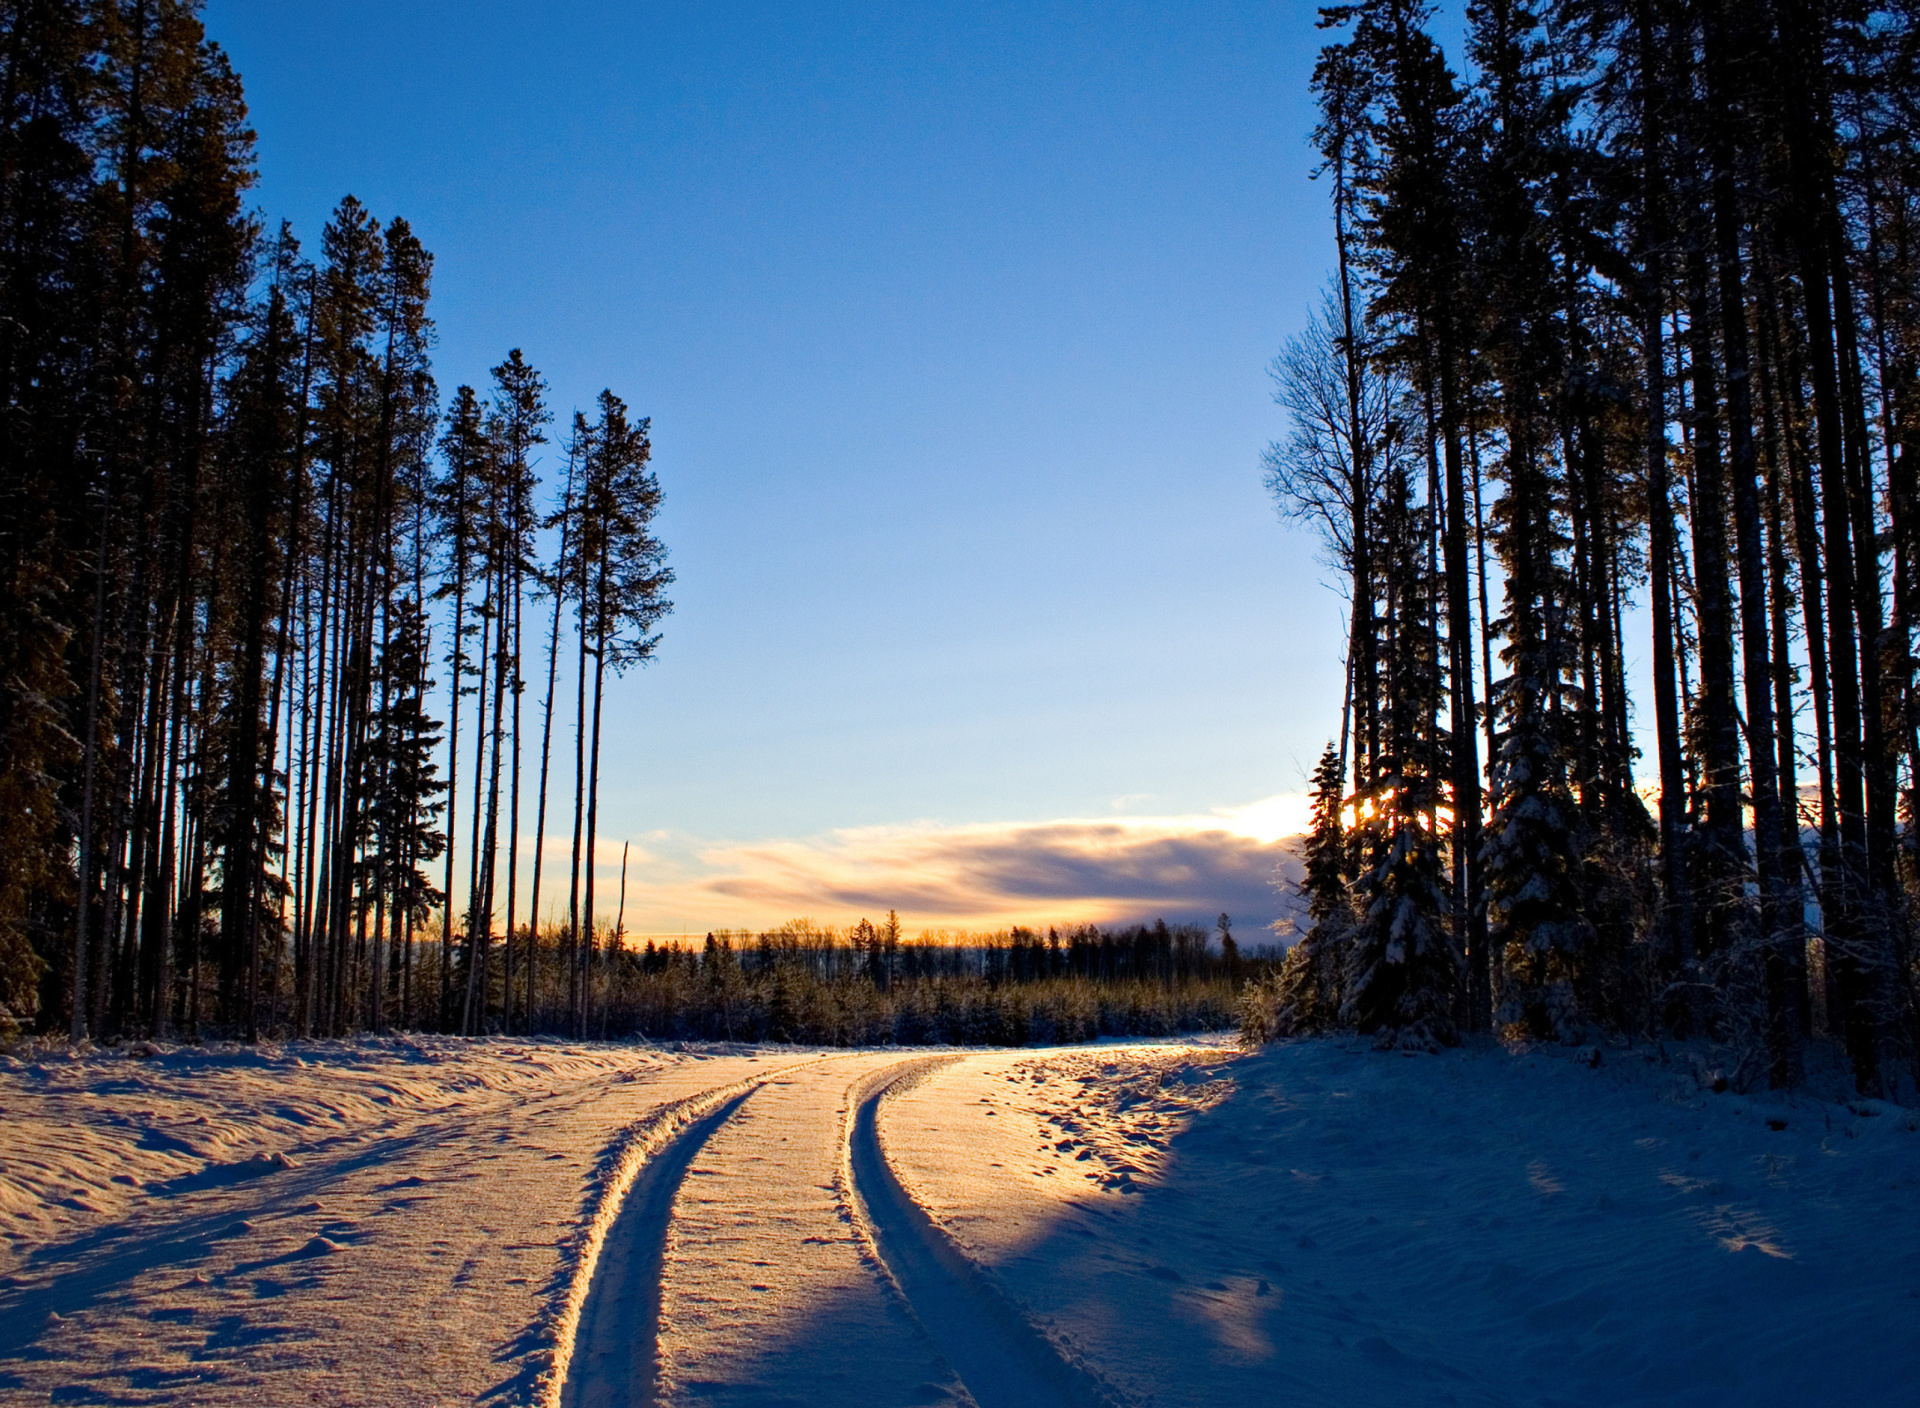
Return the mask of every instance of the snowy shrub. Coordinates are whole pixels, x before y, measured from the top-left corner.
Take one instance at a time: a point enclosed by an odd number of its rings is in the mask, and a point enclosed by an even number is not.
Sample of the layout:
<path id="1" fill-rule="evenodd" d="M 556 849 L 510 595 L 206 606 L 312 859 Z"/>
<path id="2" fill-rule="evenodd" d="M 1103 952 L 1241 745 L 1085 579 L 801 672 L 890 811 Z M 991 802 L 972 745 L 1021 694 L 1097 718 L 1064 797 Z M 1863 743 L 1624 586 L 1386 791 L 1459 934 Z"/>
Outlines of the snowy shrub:
<path id="1" fill-rule="evenodd" d="M 1235 1006 L 1235 1024 L 1242 1046 L 1252 1049 L 1291 1034 L 1281 1015 L 1281 975 L 1268 973 L 1251 980 L 1243 986 Z"/>
<path id="2" fill-rule="evenodd" d="M 1341 1010 L 1345 997 L 1345 978 L 1355 935 L 1355 923 L 1350 910 L 1337 910 L 1313 925 L 1303 939 L 1289 951 L 1278 978 L 1276 1019 L 1282 1035 L 1302 1035 L 1330 1031 L 1341 1025 Z"/>

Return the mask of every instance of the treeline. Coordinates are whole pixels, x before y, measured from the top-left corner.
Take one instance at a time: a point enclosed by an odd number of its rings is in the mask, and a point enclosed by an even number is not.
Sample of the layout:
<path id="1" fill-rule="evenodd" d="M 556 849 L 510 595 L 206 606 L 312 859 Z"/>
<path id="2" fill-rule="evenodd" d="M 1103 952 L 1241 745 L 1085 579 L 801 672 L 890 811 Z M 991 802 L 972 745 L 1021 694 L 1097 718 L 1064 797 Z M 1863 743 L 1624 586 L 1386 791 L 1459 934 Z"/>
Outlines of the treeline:
<path id="1" fill-rule="evenodd" d="M 1157 923 L 1107 930 L 1089 924 L 1041 933 L 1021 927 L 986 935 L 930 931 L 908 942 L 892 913 L 878 926 L 863 920 L 843 932 L 795 921 L 763 934 L 717 931 L 698 949 L 673 943 L 620 946 L 601 976 L 592 1031 L 611 1036 L 785 1041 L 810 1044 L 1030 1044 L 1214 1030 L 1231 1025 L 1244 964 L 1223 915 L 1217 950 L 1200 926 Z"/>
<path id="2" fill-rule="evenodd" d="M 1141 981 L 1174 988 L 1205 981 L 1238 981 L 1247 966 L 1225 913 L 1216 921 L 1217 939 L 1199 924 L 1168 925 L 1165 920 L 1107 929 L 1091 924 L 1049 927 L 1045 934 L 1023 925 L 983 934 L 932 929 L 906 940 L 896 912 L 877 925 L 864 918 L 843 930 L 798 918 L 766 932 L 718 930 L 706 937 L 704 956 L 726 956 L 746 973 L 769 973 L 780 967 L 805 971 L 820 979 L 862 978 L 883 991 L 899 981 L 938 976 L 977 977 L 997 986 L 1066 976 L 1106 982 Z M 675 940 L 660 946 L 649 938 L 639 956 L 644 967 L 667 962 L 678 949 Z"/>
<path id="3" fill-rule="evenodd" d="M 891 913 L 880 925 L 863 921 L 844 930 L 796 919 L 767 932 L 718 930 L 699 941 L 635 939 L 603 919 L 593 944 L 598 960 L 583 971 L 575 962 L 569 926 L 548 924 L 520 937 L 516 968 L 495 963 L 482 971 L 481 1009 L 495 1014 L 487 1030 L 501 1028 L 512 981 L 516 1028 L 532 1032 L 571 1032 L 583 1037 L 763 1041 L 815 1044 L 1021 1044 L 1092 1040 L 1104 1036 L 1157 1036 L 1230 1027 L 1244 977 L 1272 969 L 1268 958 L 1243 959 L 1228 927 L 1220 927 L 1217 943 L 1200 926 L 1155 924 L 1107 929 L 1086 925 L 1040 932 L 1022 927 L 985 934 L 931 930 L 908 941 Z M 393 983 L 382 1014 L 397 1029 L 431 1028 L 441 1016 L 440 994 L 468 972 L 458 948 L 448 950 L 427 933 L 399 961 L 404 981 Z M 297 992 L 290 967 L 266 1001 L 284 1015 Z M 284 1019 L 268 1028 L 281 1035 L 294 1029 Z"/>
<path id="4" fill-rule="evenodd" d="M 403 218 L 382 223 L 350 196 L 338 205 L 311 260 L 284 222 L 269 235 L 246 205 L 255 156 L 239 79 L 201 27 L 196 0 L 37 0 L 0 6 L 0 827 L 0 1026 L 64 1024 L 75 1038 L 199 1028 L 329 1034 L 405 1019 L 439 1029 L 523 1028 L 534 1019 L 531 919 L 563 883 L 562 1021 L 580 1027 L 595 963 L 598 788 L 605 680 L 652 655 L 672 575 L 650 526 L 661 501 L 645 422 L 609 392 L 566 429 L 561 480 L 543 508 L 538 458 L 551 422 L 543 378 L 513 350 L 483 392 L 461 385 L 444 408 L 431 370 L 430 256 Z M 568 875 L 542 874 L 546 836 L 571 829 Z M 571 816 L 548 809 L 550 772 L 572 781 Z M 556 700 L 563 656 L 576 688 Z"/>
<path id="5" fill-rule="evenodd" d="M 1271 484 L 1286 511 L 1317 523 L 1351 597 L 1348 685 L 1339 738 L 1320 763 L 1305 885 L 1313 921 L 1254 1026 L 1296 1032 L 1347 1024 L 1391 1042 L 1437 1043 L 1489 1026 L 1567 1040 L 1605 1031 L 1708 1033 L 1740 1049 L 1743 1080 L 1794 1084 L 1811 1034 L 1838 1037 L 1862 1092 L 1913 1089 L 1919 1052 L 1913 934 L 1920 740 L 1911 633 L 1920 604 L 1920 224 L 1920 10 L 1903 0 L 1475 0 L 1466 7 L 1465 78 L 1447 61 L 1423 3 L 1368 0 L 1321 10 L 1339 40 L 1323 50 L 1314 77 L 1339 264 L 1326 305 L 1274 365 L 1294 431 L 1270 456 Z M 1650 710 L 1658 752 L 1642 761 L 1630 725 Z M 1628 679 L 1650 666 L 1651 698 L 1629 699 Z"/>

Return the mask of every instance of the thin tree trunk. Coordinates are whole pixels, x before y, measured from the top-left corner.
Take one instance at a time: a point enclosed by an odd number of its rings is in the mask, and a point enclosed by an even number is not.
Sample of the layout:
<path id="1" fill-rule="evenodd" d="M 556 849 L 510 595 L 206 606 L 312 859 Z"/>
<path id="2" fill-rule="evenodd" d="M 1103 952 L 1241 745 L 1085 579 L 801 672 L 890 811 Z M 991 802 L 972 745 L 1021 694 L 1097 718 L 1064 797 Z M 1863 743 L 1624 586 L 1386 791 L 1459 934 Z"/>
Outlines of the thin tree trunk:
<path id="1" fill-rule="evenodd" d="M 1706 69 L 1714 148 L 1712 197 L 1721 339 L 1726 371 L 1726 418 L 1740 590 L 1740 628 L 1756 864 L 1759 888 L 1765 1021 L 1770 1086 L 1780 1088 L 1799 1083 L 1802 1073 L 1795 967 L 1787 952 L 1787 873 L 1781 847 L 1781 814 L 1777 771 L 1766 567 L 1763 552 L 1757 453 L 1753 437 L 1752 380 L 1741 242 L 1743 223 L 1733 167 L 1735 146 L 1727 78 L 1725 12 L 1717 7 L 1706 19 Z"/>
<path id="2" fill-rule="evenodd" d="M 1487 921 L 1481 900 L 1480 851 L 1482 804 L 1476 722 L 1473 610 L 1469 584 L 1466 530 L 1465 485 L 1457 376 L 1451 348 L 1444 348 L 1440 378 L 1446 479 L 1445 553 L 1449 659 L 1452 687 L 1452 781 L 1455 843 L 1461 857 L 1466 949 L 1469 974 L 1469 1028 L 1486 1030 L 1492 1022 L 1491 973 Z"/>
<path id="3" fill-rule="evenodd" d="M 570 1035 L 581 1036 L 581 979 L 580 872 L 586 796 L 586 718 L 585 713 L 587 640 L 583 569 L 583 592 L 580 615 L 576 699 L 576 780 L 569 905 L 568 989 Z"/>
<path id="4" fill-rule="evenodd" d="M 488 705 L 493 630 L 498 615 L 490 566 L 479 613 L 482 621 L 481 649 L 477 653 L 479 667 L 476 691 L 476 749 L 472 797 L 473 844 L 471 849 L 465 945 L 467 969 L 459 1027 L 461 1033 L 469 1033 L 481 921 L 482 879 L 491 839 L 482 830 L 489 722 Z"/>
<path id="5" fill-rule="evenodd" d="M 565 593 L 562 586 L 572 526 L 574 463 L 570 451 L 568 473 L 562 500 L 560 549 L 553 583 L 554 606 L 550 632 L 547 679 L 544 697 L 539 783 L 536 806 L 536 827 L 530 893 L 530 921 L 526 985 L 529 1034 L 533 1031 L 539 902 L 542 873 L 551 739 L 560 624 Z"/>
<path id="6" fill-rule="evenodd" d="M 1790 181 L 1787 204 L 1804 299 L 1808 369 L 1813 390 L 1825 556 L 1836 808 L 1839 838 L 1833 882 L 1825 885 L 1830 1020 L 1843 1034 L 1858 1088 L 1864 1092 L 1879 1088 L 1877 1035 L 1870 1007 L 1870 973 L 1860 959 L 1868 937 L 1862 930 L 1870 887 L 1866 821 L 1866 765 L 1862 741 L 1862 667 L 1859 655 L 1854 527 L 1829 275 L 1833 268 L 1825 218 L 1828 188 L 1823 179 L 1830 159 L 1818 80 L 1825 39 L 1803 0 L 1780 0 L 1777 9 Z"/>
<path id="7" fill-rule="evenodd" d="M 604 694 L 604 663 L 607 644 L 605 633 L 601 631 L 595 653 L 593 718 L 587 813 L 586 870 L 584 882 L 585 952 L 581 1030 L 582 1037 L 590 1035 L 592 992 L 592 960 L 595 944 L 594 928 L 595 848 L 597 833 L 597 789 L 601 740 L 602 707 Z M 600 574 L 604 582 L 606 569 L 603 562 Z M 607 619 L 603 606 L 600 620 Z"/>
<path id="8" fill-rule="evenodd" d="M 95 596 L 92 621 L 78 864 L 70 1039 L 77 1044 L 87 1038 L 88 955 L 93 881 L 93 826 L 99 727 L 99 704 L 104 638 L 106 572 L 112 513 L 113 474 L 110 462 L 104 471 L 100 536 L 95 568 Z"/>
<path id="9" fill-rule="evenodd" d="M 1689 364 L 1693 389 L 1693 438 L 1694 496 L 1691 512 L 1701 671 L 1702 760 L 1705 772 L 1706 838 L 1700 862 L 1713 899 L 1698 936 L 1703 956 L 1726 949 L 1741 899 L 1746 852 L 1740 792 L 1739 741 L 1734 682 L 1733 616 L 1726 535 L 1727 507 L 1720 438 L 1721 405 L 1715 356 L 1707 258 L 1702 246 L 1708 234 L 1703 217 L 1686 260 L 1689 322 Z"/>
<path id="10" fill-rule="evenodd" d="M 474 907 L 470 945 L 474 956 L 469 968 L 468 1005 L 464 1029 L 470 1036 L 483 1033 L 489 999 L 489 967 L 498 847 L 500 779 L 506 677 L 508 664 L 505 641 L 508 622 L 504 563 L 490 590 L 495 593 L 496 606 L 494 623 L 495 649 L 492 678 L 493 691 L 489 730 L 488 780 L 486 786 L 485 857 L 480 868 L 478 892 L 480 898 Z"/>
<path id="11" fill-rule="evenodd" d="M 449 653 L 450 685 L 446 840 L 437 1027 L 444 1032 L 450 1020 L 451 972 L 453 945 L 454 885 L 458 810 L 458 748 L 462 679 L 465 672 L 465 627 L 467 541 L 466 506 L 466 463 L 463 455 L 453 467 L 452 491 L 455 501 L 452 550 L 455 568 L 453 633 Z"/>
<path id="12" fill-rule="evenodd" d="M 1686 784 L 1682 761 L 1679 700 L 1676 691 L 1676 619 L 1672 595 L 1675 561 L 1667 423 L 1666 359 L 1663 324 L 1667 279 L 1664 261 L 1666 206 L 1659 99 L 1663 68 L 1653 26 L 1651 0 L 1637 0 L 1635 14 L 1640 76 L 1637 96 L 1643 151 L 1641 182 L 1642 285 L 1639 295 L 1643 377 L 1646 389 L 1646 477 L 1649 530 L 1649 595 L 1651 599 L 1653 676 L 1660 785 L 1659 817 L 1668 965 L 1675 972 L 1687 962 L 1692 924 L 1690 886 L 1686 863 Z"/>
<path id="13" fill-rule="evenodd" d="M 519 551 L 520 531 L 516 527 L 509 599 L 513 615 L 511 695 L 512 699 L 509 831 L 507 854 L 506 942 L 503 980 L 503 1020 L 505 1032 L 512 1032 L 515 989 L 514 954 L 514 917 L 517 910 L 517 873 L 522 761 L 522 699 L 524 684 L 521 674 L 523 588 Z M 532 928 L 530 920 L 527 944 L 530 953 Z"/>

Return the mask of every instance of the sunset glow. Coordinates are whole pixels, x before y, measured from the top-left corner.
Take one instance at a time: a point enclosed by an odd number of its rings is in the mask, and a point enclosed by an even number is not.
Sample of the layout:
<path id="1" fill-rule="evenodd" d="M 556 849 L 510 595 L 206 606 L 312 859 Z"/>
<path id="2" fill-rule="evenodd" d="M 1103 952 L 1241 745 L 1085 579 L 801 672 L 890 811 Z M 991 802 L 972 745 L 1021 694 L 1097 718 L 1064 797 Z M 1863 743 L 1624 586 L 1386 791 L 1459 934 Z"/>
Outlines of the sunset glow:
<path id="1" fill-rule="evenodd" d="M 626 923 L 629 932 L 697 933 L 713 928 L 764 929 L 798 915 L 838 927 L 896 909 L 907 927 L 986 930 L 1014 926 L 1160 919 L 1209 923 L 1224 909 L 1243 931 L 1260 931 L 1298 907 L 1283 885 L 1298 873 L 1290 840 L 1305 826 L 1305 798 L 1281 795 L 1204 816 L 1127 816 L 951 826 L 915 824 L 842 829 L 813 837 L 748 843 L 710 843 L 666 833 L 649 834 L 631 858 Z M 619 882 L 619 846 L 602 844 L 599 853 L 599 892 L 612 894 Z"/>

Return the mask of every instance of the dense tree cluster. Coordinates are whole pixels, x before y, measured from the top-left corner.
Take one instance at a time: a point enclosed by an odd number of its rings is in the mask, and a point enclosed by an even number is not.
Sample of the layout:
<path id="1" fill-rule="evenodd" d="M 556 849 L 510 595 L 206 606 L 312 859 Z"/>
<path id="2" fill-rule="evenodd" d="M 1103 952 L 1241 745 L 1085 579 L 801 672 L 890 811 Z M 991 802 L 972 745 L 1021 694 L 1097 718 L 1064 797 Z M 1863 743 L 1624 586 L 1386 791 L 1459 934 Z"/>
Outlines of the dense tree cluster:
<path id="1" fill-rule="evenodd" d="M 542 512 L 537 458 L 550 420 L 543 380 L 516 350 L 494 369 L 487 393 L 460 386 L 443 416 L 431 367 L 430 256 L 403 218 L 382 222 L 350 196 L 337 207 L 310 262 L 285 224 L 269 235 L 245 205 L 255 170 L 240 83 L 188 0 L 24 0 L 0 5 L 0 828 L 0 1026 L 61 1023 L 75 1036 L 199 1029 L 328 1033 L 398 1022 L 471 1031 L 533 1022 L 536 953 L 562 968 L 566 1022 L 580 1028 L 605 904 L 593 891 L 602 706 L 607 679 L 651 656 L 671 574 L 651 525 L 660 502 L 647 430 L 611 392 L 571 425 L 558 504 Z M 535 946 L 559 660 L 567 653 L 576 678 L 571 883 L 559 942 Z M 522 798 L 534 742 L 521 697 L 545 643 L 537 798 Z M 518 863 L 529 810 L 535 863 L 524 892 Z"/>
<path id="2" fill-rule="evenodd" d="M 895 914 L 879 925 L 863 920 L 843 932 L 798 920 L 759 934 L 717 931 L 698 948 L 672 943 L 620 949 L 601 975 L 594 1003 L 597 1032 L 665 1038 L 747 1039 L 829 1044 L 1020 1044 L 1215 1030 L 1230 1023 L 1242 964 L 1230 932 L 1223 924 L 1217 948 L 1204 928 L 1164 923 L 1105 929 L 1090 924 L 1040 932 L 1019 927 L 986 935 L 932 931 L 904 941 Z"/>
<path id="3" fill-rule="evenodd" d="M 1348 688 L 1339 737 L 1319 770 L 1307 882 L 1313 922 L 1275 993 L 1280 1030 L 1350 1024 L 1390 1042 L 1436 1043 L 1491 1026 L 1564 1040 L 1609 1030 L 1707 1032 L 1740 1049 L 1745 1080 L 1797 1081 L 1809 1035 L 1836 1036 L 1863 1092 L 1912 1087 L 1919 1051 L 1913 942 L 1920 738 L 1912 643 L 1920 595 L 1920 243 L 1920 10 L 1905 0 L 1471 0 L 1463 80 L 1431 33 L 1432 7 L 1409 0 L 1365 0 L 1324 8 L 1317 141 L 1331 187 L 1339 270 L 1324 308 L 1274 367 L 1294 431 L 1270 456 L 1271 484 L 1285 511 L 1318 524 L 1351 598 Z M 1637 771 L 1627 679 L 1649 665 L 1656 757 Z"/>

